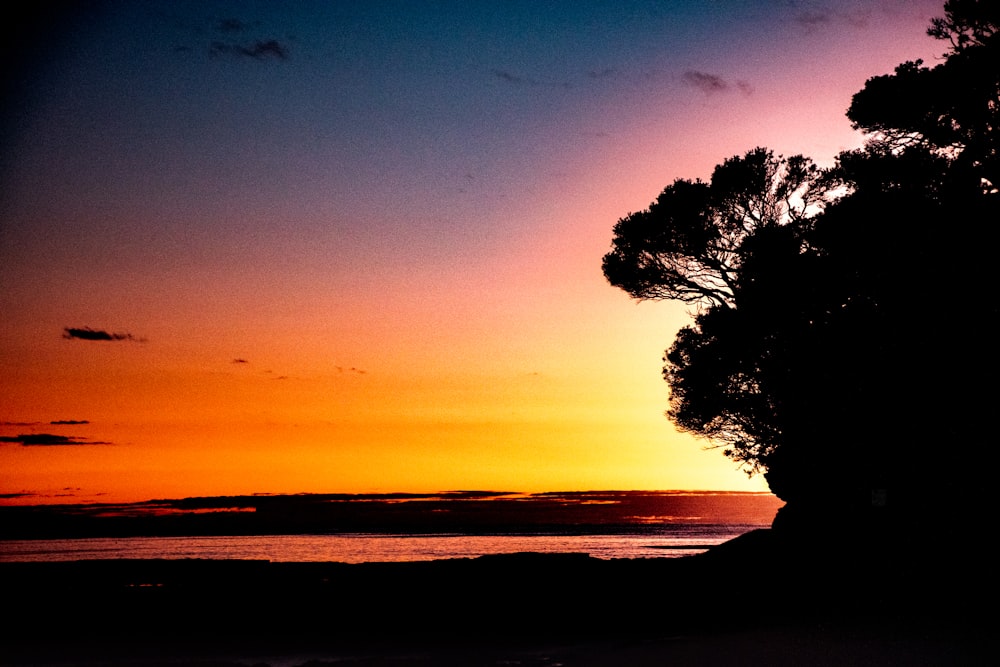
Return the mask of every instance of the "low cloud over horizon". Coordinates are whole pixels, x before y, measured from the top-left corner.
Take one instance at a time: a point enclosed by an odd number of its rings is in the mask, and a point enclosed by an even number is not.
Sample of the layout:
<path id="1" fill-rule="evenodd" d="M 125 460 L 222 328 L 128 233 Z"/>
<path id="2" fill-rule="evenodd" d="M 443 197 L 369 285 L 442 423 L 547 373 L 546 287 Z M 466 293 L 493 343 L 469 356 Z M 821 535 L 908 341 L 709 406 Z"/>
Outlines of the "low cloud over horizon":
<path id="1" fill-rule="evenodd" d="M 105 441 L 93 441 L 78 437 L 46 433 L 35 433 L 33 434 L 20 434 L 13 436 L 0 436 L 0 443 L 6 443 L 19 444 L 26 447 L 31 446 L 75 446 L 98 445 L 109 445 L 113 443 Z"/>

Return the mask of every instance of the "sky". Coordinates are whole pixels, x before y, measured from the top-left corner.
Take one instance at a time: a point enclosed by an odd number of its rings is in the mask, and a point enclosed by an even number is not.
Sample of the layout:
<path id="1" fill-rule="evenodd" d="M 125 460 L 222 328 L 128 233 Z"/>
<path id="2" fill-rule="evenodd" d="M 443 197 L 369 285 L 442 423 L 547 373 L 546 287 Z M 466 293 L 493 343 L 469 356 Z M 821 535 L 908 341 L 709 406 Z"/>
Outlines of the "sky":
<path id="1" fill-rule="evenodd" d="M 661 375 L 663 352 L 692 315 L 681 303 L 635 302 L 605 281 L 600 268 L 618 218 L 644 208 L 675 178 L 708 178 L 714 165 L 757 146 L 810 156 L 822 165 L 864 141 L 843 115 L 854 91 L 908 59 L 932 62 L 946 50 L 925 32 L 941 0 L 418 2 L 181 2 L 99 2 L 43 7 L 31 24 L 8 23 L 0 186 L 0 503 L 130 502 L 158 498 L 262 493 L 505 490 L 528 492 L 609 489 L 767 490 L 762 477 L 749 478 L 710 444 L 677 431 L 665 416 L 669 390 Z"/>

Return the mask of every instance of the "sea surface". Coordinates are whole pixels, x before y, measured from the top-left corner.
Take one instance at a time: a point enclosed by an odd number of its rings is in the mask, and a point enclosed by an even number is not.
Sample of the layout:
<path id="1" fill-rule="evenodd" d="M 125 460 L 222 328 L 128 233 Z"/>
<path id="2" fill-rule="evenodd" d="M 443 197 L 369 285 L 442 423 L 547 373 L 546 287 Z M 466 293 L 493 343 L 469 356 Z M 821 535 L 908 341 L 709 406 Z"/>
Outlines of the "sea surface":
<path id="1" fill-rule="evenodd" d="M 8 507 L 0 510 L 0 562 L 32 562 L 110 559 L 170 559 L 265 560 L 275 562 L 398 562 L 466 558 L 518 552 L 583 553 L 601 559 L 672 558 L 698 553 L 754 529 L 769 526 L 781 502 L 769 494 L 718 492 L 679 492 L 611 491 L 526 494 L 491 492 L 456 492 L 445 494 L 394 494 L 351 496 L 324 494 L 285 496 L 201 498 L 125 505 L 83 505 Z"/>
<path id="2" fill-rule="evenodd" d="M 396 535 L 374 534 L 167 537 L 98 538 L 0 541 L 0 562 L 25 562 L 106 559 L 256 559 L 277 562 L 397 562 L 479 557 L 483 555 L 522 552 L 558 553 L 585 553 L 600 559 L 631 558 L 670 558 L 698 553 L 758 526 L 677 526 L 627 534 L 548 535 Z"/>

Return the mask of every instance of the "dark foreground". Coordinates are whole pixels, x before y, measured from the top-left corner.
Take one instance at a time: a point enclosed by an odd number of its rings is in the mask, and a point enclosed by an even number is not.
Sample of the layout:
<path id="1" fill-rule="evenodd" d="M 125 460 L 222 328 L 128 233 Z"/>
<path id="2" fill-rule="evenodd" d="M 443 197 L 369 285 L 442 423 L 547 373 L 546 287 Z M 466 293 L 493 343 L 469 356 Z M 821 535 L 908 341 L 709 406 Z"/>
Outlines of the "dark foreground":
<path id="1" fill-rule="evenodd" d="M 982 563 L 932 554 L 904 561 L 890 555 L 857 558 L 858 549 L 776 547 L 771 531 L 757 531 L 702 555 L 685 558 L 602 561 L 579 555 L 522 554 L 465 560 L 389 564 L 275 563 L 252 561 L 98 561 L 40 564 L 0 564 L 0 589 L 6 608 L 0 664 L 278 666 L 564 665 L 568 667 L 595 665 L 956 665 L 997 664 L 1000 646 L 991 610 L 996 598 L 996 575 Z"/>

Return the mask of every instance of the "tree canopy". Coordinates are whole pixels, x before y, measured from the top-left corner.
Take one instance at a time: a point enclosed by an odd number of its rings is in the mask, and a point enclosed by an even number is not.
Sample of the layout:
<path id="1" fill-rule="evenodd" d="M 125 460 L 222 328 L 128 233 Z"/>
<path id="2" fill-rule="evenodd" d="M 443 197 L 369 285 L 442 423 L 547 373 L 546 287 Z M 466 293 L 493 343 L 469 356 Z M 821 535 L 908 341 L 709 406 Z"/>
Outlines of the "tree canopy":
<path id="1" fill-rule="evenodd" d="M 821 171 L 806 157 L 783 158 L 762 147 L 723 161 L 707 183 L 680 179 L 665 188 L 648 209 L 619 219 L 603 268 L 608 281 L 638 299 L 675 299 L 695 307 L 693 323 L 680 330 L 665 356 L 664 376 L 670 387 L 668 416 L 683 430 L 705 438 L 752 474 L 763 472 L 772 490 L 792 507 L 835 512 L 870 512 L 876 496 L 910 518 L 938 512 L 927 488 L 932 473 L 935 487 L 985 504 L 986 470 L 968 462 L 989 457 L 981 422 L 994 412 L 995 391 L 985 389 L 1000 373 L 1000 309 L 995 298 L 994 256 L 1000 224 L 996 131 L 1000 91 L 997 3 L 951 0 L 928 32 L 952 45 L 944 61 L 930 70 L 918 62 L 901 64 L 893 74 L 871 78 L 851 102 L 847 117 L 870 138 L 864 149 L 840 154 L 834 167 Z"/>
<path id="2" fill-rule="evenodd" d="M 715 168 L 710 183 L 680 179 L 665 188 L 648 209 L 625 216 L 615 225 L 613 247 L 603 260 L 604 274 L 611 283 L 639 299 L 670 299 L 706 306 L 732 306 L 742 264 L 745 241 L 759 231 L 771 227 L 800 221 L 825 201 L 827 191 L 820 178 L 821 172 L 810 160 L 800 155 L 785 158 L 759 146 L 742 156 L 731 157 Z"/>
<path id="3" fill-rule="evenodd" d="M 955 166 L 974 171 L 988 190 L 995 190 L 1000 184 L 997 131 L 1000 112 L 1000 4 L 989 0 L 950 0 L 944 6 L 945 16 L 934 19 L 928 33 L 935 38 L 949 42 L 950 48 L 943 61 L 932 68 L 925 67 L 920 60 L 901 63 L 892 74 L 873 77 L 853 97 L 847 114 L 854 128 L 873 134 L 875 140 L 895 149 L 913 145 L 948 155 L 955 159 Z"/>

